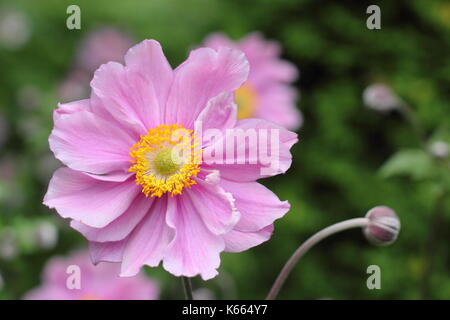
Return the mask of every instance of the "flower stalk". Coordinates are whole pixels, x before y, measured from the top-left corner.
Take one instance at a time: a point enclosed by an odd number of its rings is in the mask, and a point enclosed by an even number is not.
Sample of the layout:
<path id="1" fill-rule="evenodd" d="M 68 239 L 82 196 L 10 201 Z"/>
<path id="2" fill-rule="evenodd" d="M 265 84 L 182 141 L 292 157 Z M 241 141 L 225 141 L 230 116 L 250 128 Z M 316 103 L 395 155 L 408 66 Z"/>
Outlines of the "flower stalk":
<path id="1" fill-rule="evenodd" d="M 308 239 L 298 248 L 287 262 L 279 274 L 268 295 L 265 300 L 272 300 L 276 298 L 281 288 L 292 270 L 303 255 L 317 243 L 331 235 L 349 229 L 361 227 L 365 236 L 371 243 L 383 246 L 391 244 L 396 240 L 400 230 L 401 224 L 397 214 L 391 208 L 384 206 L 377 206 L 368 211 L 364 218 L 356 218 L 343 221 L 332 225 L 318 232 Z"/>
<path id="2" fill-rule="evenodd" d="M 181 278 L 184 292 L 185 298 L 187 300 L 194 300 L 193 298 L 191 281 L 190 278 L 182 276 Z"/>
<path id="3" fill-rule="evenodd" d="M 295 266 L 301 257 L 311 248 L 316 244 L 322 240 L 336 233 L 349 229 L 361 227 L 367 227 L 369 224 L 369 218 L 355 218 L 353 219 L 345 220 L 345 221 L 334 224 L 318 232 L 312 236 L 307 240 L 297 249 L 284 266 L 273 285 L 269 293 L 266 298 L 266 300 L 274 300 L 277 296 L 284 283 Z"/>
<path id="4" fill-rule="evenodd" d="M 426 146 L 426 136 L 424 130 L 420 124 L 416 114 L 410 106 L 404 102 L 402 102 L 398 107 L 398 109 L 400 113 L 403 117 L 410 125 L 414 131 L 418 139 L 421 146 L 424 147 Z"/>

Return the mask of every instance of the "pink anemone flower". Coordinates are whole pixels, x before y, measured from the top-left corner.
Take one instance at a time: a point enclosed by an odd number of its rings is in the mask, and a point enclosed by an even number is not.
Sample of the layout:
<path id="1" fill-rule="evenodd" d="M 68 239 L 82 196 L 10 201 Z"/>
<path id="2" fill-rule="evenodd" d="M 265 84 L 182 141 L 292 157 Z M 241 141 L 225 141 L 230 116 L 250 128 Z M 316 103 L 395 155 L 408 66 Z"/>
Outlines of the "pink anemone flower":
<path id="1" fill-rule="evenodd" d="M 45 267 L 43 274 L 42 284 L 38 287 L 33 289 L 26 294 L 24 299 L 31 300 L 153 300 L 158 298 L 159 289 L 154 281 L 141 274 L 133 278 L 122 278 L 118 277 L 118 273 L 120 266 L 116 264 L 102 263 L 95 266 L 91 263 L 88 252 L 83 251 L 75 253 L 68 257 L 57 257 L 50 260 Z"/>
<path id="2" fill-rule="evenodd" d="M 214 33 L 206 38 L 204 45 L 213 49 L 217 49 L 223 46 L 238 49 L 245 53 L 250 65 L 250 72 L 247 80 L 236 92 L 236 100 L 238 107 L 238 118 L 242 119 L 247 118 L 261 118 L 274 122 L 291 130 L 297 130 L 302 124 L 303 120 L 301 112 L 296 108 L 297 91 L 290 85 L 298 76 L 298 70 L 294 65 L 286 61 L 280 59 L 280 47 L 277 42 L 265 40 L 260 33 L 254 32 L 238 41 L 232 41 L 225 35 L 221 33 Z"/>
<path id="3" fill-rule="evenodd" d="M 50 147 L 56 157 L 67 166 L 56 171 L 51 180 L 43 204 L 55 209 L 61 217 L 71 219 L 71 226 L 89 239 L 91 255 L 94 263 L 101 261 L 121 262 L 121 276 L 134 276 L 143 265 L 157 266 L 162 262 L 164 269 L 177 276 L 200 276 L 205 280 L 217 276 L 221 252 L 241 252 L 270 239 L 274 220 L 283 216 L 289 209 L 288 201 L 283 201 L 256 180 L 265 177 L 285 172 L 291 165 L 290 147 L 297 141 L 297 135 L 273 123 L 260 119 L 236 120 L 237 109 L 232 93 L 246 81 L 249 67 L 243 52 L 224 47 L 217 50 L 203 48 L 192 51 L 186 61 L 173 70 L 166 59 L 159 43 L 153 40 L 146 40 L 128 50 L 124 65 L 112 61 L 103 65 L 96 71 L 92 81 L 90 98 L 61 105 L 54 112 L 54 128 L 49 138 Z M 226 138 L 220 138 L 221 133 L 246 132 L 252 136 L 228 152 L 225 161 L 216 161 Z M 254 152 L 259 146 L 268 147 L 277 158 L 269 162 Z M 269 143 L 263 138 L 268 131 L 273 132 Z"/>
<path id="4" fill-rule="evenodd" d="M 110 26 L 104 26 L 90 31 L 82 40 L 77 50 L 75 66 L 91 75 L 101 64 L 111 61 L 123 62 L 122 60 L 124 55 L 128 49 L 134 42 L 131 36 L 124 31 Z"/>

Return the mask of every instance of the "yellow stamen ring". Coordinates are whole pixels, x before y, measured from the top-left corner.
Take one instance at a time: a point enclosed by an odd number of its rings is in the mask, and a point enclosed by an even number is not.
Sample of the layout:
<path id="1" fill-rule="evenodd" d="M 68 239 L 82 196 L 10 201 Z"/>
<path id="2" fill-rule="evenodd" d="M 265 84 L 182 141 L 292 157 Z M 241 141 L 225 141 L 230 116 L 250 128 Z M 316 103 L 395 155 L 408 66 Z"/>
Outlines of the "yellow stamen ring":
<path id="1" fill-rule="evenodd" d="M 254 116 L 256 112 L 258 100 L 257 93 L 251 85 L 246 82 L 240 88 L 235 91 L 235 95 L 236 103 L 238 107 L 237 117 L 240 119 L 250 118 Z"/>
<path id="2" fill-rule="evenodd" d="M 192 130 L 188 130 L 180 125 L 174 124 L 172 125 L 161 125 L 155 128 L 150 129 L 145 136 L 141 135 L 141 139 L 130 150 L 131 162 L 134 164 L 129 168 L 129 172 L 134 172 L 136 176 L 136 184 L 141 185 L 143 193 L 147 196 L 152 196 L 160 197 L 167 192 L 173 195 L 181 194 L 184 187 L 188 187 L 196 183 L 194 178 L 200 170 L 201 156 L 201 151 L 197 140 Z"/>

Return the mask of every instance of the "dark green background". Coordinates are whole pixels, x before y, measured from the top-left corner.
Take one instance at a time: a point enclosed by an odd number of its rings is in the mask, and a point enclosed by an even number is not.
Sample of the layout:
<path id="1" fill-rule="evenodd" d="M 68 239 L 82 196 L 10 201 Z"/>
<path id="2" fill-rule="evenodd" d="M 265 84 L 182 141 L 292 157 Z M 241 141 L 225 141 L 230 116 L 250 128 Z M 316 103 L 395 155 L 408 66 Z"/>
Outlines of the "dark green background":
<path id="1" fill-rule="evenodd" d="M 84 35 L 96 27 L 110 25 L 125 29 L 138 41 L 151 37 L 161 43 L 173 67 L 186 59 L 189 48 L 199 44 L 210 31 L 222 31 L 237 39 L 256 29 L 282 44 L 284 57 L 297 65 L 301 75 L 296 84 L 302 94 L 298 104 L 306 121 L 299 132 L 300 141 L 293 149 L 294 159 L 292 167 L 286 174 L 265 181 L 281 198 L 290 200 L 292 210 L 278 222 L 272 239 L 261 246 L 240 254 L 223 254 L 219 277 L 207 282 L 195 278 L 194 287 L 209 287 L 217 298 L 259 299 L 265 297 L 278 271 L 298 245 L 315 232 L 335 222 L 364 215 L 371 207 L 382 204 L 392 207 L 401 218 L 402 228 L 398 241 L 390 247 L 382 248 L 369 245 L 359 230 L 348 231 L 326 240 L 304 257 L 281 292 L 280 298 L 291 299 L 393 299 L 450 299 L 450 267 L 449 242 L 450 210 L 448 161 L 433 161 L 433 172 L 414 180 L 406 175 L 386 178 L 379 174 L 379 168 L 398 150 L 420 148 L 420 141 L 408 123 L 396 112 L 382 114 L 364 107 L 362 97 L 363 89 L 373 82 L 385 82 L 413 109 L 427 140 L 437 136 L 449 139 L 450 93 L 450 2 L 415 0 L 375 2 L 382 8 L 382 30 L 366 29 L 366 7 L 374 2 L 358 1 L 235 0 L 69 1 L 23 1 L 0 1 L 0 5 L 12 5 L 24 11 L 30 21 L 32 33 L 30 41 L 17 51 L 0 49 L 0 113 L 6 118 L 9 136 L 0 153 L 0 159 L 10 157 L 18 167 L 14 181 L 20 201 L 9 203 L 10 182 L 0 182 L 0 231 L 7 226 L 21 231 L 41 219 L 54 221 L 60 228 L 60 240 L 55 249 L 43 251 L 21 242 L 17 257 L 12 260 L 0 260 L 0 270 L 5 282 L 0 299 L 20 298 L 23 293 L 39 283 L 40 273 L 46 260 L 56 254 L 65 254 L 74 248 L 87 246 L 84 238 L 67 227 L 67 223 L 41 204 L 48 182 L 39 178 L 37 162 L 49 153 L 47 140 L 52 124 L 51 112 L 57 105 L 56 88 L 71 67 L 77 46 Z M 163 298 L 182 298 L 180 282 L 160 268 L 145 268 L 147 273 L 160 281 Z M 29 110 L 18 105 L 17 94 L 25 86 L 36 86 L 43 94 L 39 107 Z M 78 4 L 81 8 L 82 29 L 71 31 L 66 28 L 66 9 L 69 4 Z M 380 265 L 382 274 L 382 290 L 368 290 L 366 268 L 373 264 Z M 414 171 L 413 159 L 404 165 Z M 27 134 L 27 125 L 35 126 L 32 134 Z"/>

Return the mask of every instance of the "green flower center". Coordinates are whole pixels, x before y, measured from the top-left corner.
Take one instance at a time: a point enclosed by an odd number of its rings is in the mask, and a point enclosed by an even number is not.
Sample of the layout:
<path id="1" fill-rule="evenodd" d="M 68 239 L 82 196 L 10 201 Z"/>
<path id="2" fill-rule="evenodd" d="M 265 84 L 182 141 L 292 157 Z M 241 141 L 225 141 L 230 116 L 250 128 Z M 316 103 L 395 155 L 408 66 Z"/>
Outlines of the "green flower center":
<path id="1" fill-rule="evenodd" d="M 164 175 L 169 175 L 174 173 L 179 169 L 181 164 L 181 160 L 177 153 L 173 152 L 173 148 L 165 148 L 158 152 L 154 159 L 154 167 L 159 174 Z"/>

